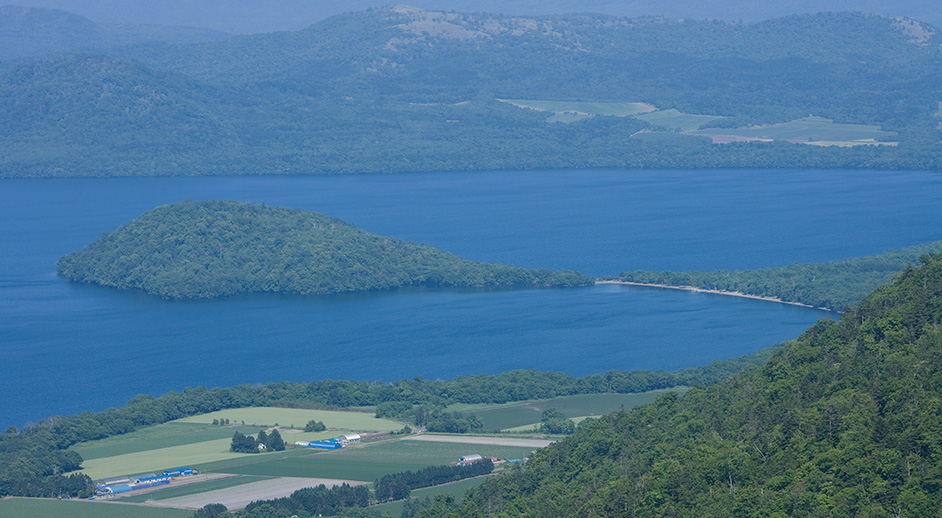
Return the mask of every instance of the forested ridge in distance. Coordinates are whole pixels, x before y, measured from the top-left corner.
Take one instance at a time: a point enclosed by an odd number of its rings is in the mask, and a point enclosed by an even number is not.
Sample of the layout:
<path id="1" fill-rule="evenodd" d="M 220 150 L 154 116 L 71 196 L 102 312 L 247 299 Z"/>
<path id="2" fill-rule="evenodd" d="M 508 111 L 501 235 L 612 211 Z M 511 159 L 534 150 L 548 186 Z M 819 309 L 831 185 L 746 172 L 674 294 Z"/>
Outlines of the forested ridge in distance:
<path id="1" fill-rule="evenodd" d="M 942 240 L 896 250 L 890 250 L 874 256 L 851 258 L 823 263 L 807 263 L 751 270 L 723 270 L 707 272 L 690 271 L 684 272 L 636 270 L 620 274 L 619 280 L 627 282 L 687 287 L 742 293 L 841 311 L 857 303 L 880 284 L 887 282 L 896 274 L 907 266 L 917 264 L 921 256 L 942 251 Z"/>
<path id="2" fill-rule="evenodd" d="M 320 294 L 388 289 L 407 286 L 486 287 L 574 287 L 594 284 L 594 279 L 571 270 L 528 269 L 466 260 L 423 244 L 371 234 L 338 220 L 314 212 L 230 201 L 189 201 L 158 207 L 83 248 L 58 260 L 58 272 L 73 280 L 126 289 L 139 289 L 148 293 L 174 299 L 217 297 L 242 293 L 273 292 L 303 294 Z"/>
<path id="3" fill-rule="evenodd" d="M 599 15 L 511 16 L 438 12 L 395 6 L 333 16 L 302 30 L 232 37 L 199 43 L 152 43 L 101 48 L 82 39 L 31 59 L 0 59 L 0 177 L 283 174 L 627 167 L 690 168 L 751 167 L 933 169 L 942 163 L 937 107 L 942 98 L 942 49 L 936 29 L 919 21 L 853 13 L 818 13 L 747 23 L 650 18 L 633 19 Z M 523 108 L 502 101 L 510 99 L 544 102 L 576 101 L 642 103 L 657 111 L 647 115 L 566 114 Z M 806 133 L 777 125 L 795 120 L 798 128 L 830 120 L 836 131 Z M 67 27 L 71 18 L 58 17 L 48 23 Z M 725 144 L 711 143 L 711 138 L 734 140 Z M 757 128 L 772 128 L 768 139 Z"/>

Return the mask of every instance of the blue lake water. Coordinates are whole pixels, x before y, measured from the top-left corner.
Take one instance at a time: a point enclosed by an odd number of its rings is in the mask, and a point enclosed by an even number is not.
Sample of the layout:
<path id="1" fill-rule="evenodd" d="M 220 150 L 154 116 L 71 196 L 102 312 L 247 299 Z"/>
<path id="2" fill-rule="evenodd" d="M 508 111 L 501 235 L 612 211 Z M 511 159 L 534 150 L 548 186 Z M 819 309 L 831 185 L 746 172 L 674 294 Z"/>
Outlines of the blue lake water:
<path id="1" fill-rule="evenodd" d="M 138 393 L 159 394 L 188 386 L 335 379 L 392 380 L 419 375 L 431 379 L 526 368 L 582 375 L 614 369 L 678 369 L 749 353 L 794 336 L 828 312 L 708 294 L 611 286 L 558 290 L 476 291 L 409 289 L 394 292 L 312 297 L 253 295 L 209 301 L 171 302 L 136 293 L 70 283 L 56 276 L 54 261 L 157 205 L 188 199 L 233 199 L 320 211 L 376 233 L 424 242 L 464 257 L 530 267 L 572 268 L 594 275 L 614 275 L 624 270 L 750 268 L 861 256 L 941 238 L 942 175 L 919 172 L 839 171 L 563 171 L 365 176 L 2 180 L 0 193 L 0 426 L 20 425 L 46 417 L 120 405 Z"/>

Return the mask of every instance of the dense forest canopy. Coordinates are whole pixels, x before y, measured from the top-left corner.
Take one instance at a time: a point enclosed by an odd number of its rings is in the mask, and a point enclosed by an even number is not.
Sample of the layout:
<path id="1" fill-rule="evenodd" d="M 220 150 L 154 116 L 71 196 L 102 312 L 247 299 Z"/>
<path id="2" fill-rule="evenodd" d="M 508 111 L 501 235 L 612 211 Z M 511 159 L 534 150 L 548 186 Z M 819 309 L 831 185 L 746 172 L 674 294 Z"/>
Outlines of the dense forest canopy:
<path id="1" fill-rule="evenodd" d="M 752 23 L 579 15 L 529 17 L 435 12 L 396 6 L 334 16 L 302 30 L 245 36 L 188 44 L 150 43 L 0 63 L 0 176 L 67 176 L 338 173 L 583 167 L 778 167 L 931 169 L 939 166 L 942 147 L 936 114 L 942 95 L 941 41 L 934 27 L 912 20 L 853 13 L 798 15 Z M 805 119 L 833 121 L 836 128 L 873 127 L 873 143 L 850 133 L 829 143 L 803 135 L 743 142 L 712 144 L 718 126 L 721 134 Z M 565 119 L 503 103 L 500 99 L 647 103 L 665 117 L 590 116 Z M 666 119 L 677 116 L 704 119 L 708 132 L 680 131 Z"/>
<path id="2" fill-rule="evenodd" d="M 307 211 L 236 202 L 196 202 L 190 201 L 158 207 L 101 238 L 83 249 L 60 259 L 57 266 L 59 272 L 73 280 L 126 289 L 138 289 L 167 298 L 207 298 L 243 293 L 267 292 L 317 294 L 385 289 L 407 286 L 502 287 L 584 286 L 595 283 L 593 279 L 570 270 L 529 269 L 465 260 L 429 246 L 371 234 L 338 220 Z"/>
<path id="3" fill-rule="evenodd" d="M 425 516 L 714 516 L 823 517 L 869 516 L 942 517 L 942 422 L 938 417 L 942 411 L 942 256 L 936 254 L 919 267 L 909 267 L 890 285 L 883 285 L 838 321 L 822 321 L 777 352 L 762 368 L 731 377 L 711 387 L 692 389 L 684 397 L 668 396 L 651 405 L 599 419 L 565 440 L 540 451 L 524 470 L 485 483 L 458 509 L 437 508 Z"/>
<path id="4" fill-rule="evenodd" d="M 621 281 L 676 286 L 690 286 L 704 289 L 736 292 L 779 299 L 783 301 L 800 303 L 840 311 L 857 303 L 878 286 L 888 281 L 907 265 L 914 265 L 922 255 L 939 252 L 942 248 L 942 240 L 897 250 L 890 250 L 875 256 L 846 259 L 824 263 L 794 264 L 785 266 L 750 270 L 723 270 L 711 272 L 660 272 L 639 270 L 623 273 L 618 277 Z"/>

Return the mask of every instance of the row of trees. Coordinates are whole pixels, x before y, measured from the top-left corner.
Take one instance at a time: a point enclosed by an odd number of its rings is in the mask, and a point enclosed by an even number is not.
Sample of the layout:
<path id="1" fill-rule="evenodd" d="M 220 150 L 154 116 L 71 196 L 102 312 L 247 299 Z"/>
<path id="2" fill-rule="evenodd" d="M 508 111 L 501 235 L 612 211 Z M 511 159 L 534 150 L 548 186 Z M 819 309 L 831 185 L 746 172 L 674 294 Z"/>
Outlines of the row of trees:
<path id="1" fill-rule="evenodd" d="M 443 484 L 460 480 L 488 474 L 492 472 L 494 467 L 492 462 L 488 459 L 484 459 L 468 465 L 444 466 L 430 466 L 418 471 L 410 471 L 394 474 L 386 475 L 374 481 L 373 487 L 375 502 L 381 502 L 392 500 L 400 500 L 409 498 L 411 490 Z"/>

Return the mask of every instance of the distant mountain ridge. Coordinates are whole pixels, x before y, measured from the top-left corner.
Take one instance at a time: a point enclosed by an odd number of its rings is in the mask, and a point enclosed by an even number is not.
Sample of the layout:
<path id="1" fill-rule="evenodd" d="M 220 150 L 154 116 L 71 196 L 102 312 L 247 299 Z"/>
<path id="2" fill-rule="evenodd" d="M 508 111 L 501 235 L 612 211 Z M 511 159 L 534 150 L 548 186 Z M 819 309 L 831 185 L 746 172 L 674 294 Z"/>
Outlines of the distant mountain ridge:
<path id="1" fill-rule="evenodd" d="M 195 43 L 228 37 L 227 34 L 207 29 L 151 25 L 106 25 L 96 23 L 82 16 L 61 10 L 36 7 L 24 7 L 12 5 L 0 5 L 0 61 L 33 57 L 84 50 L 98 50 L 123 45 L 152 42 Z"/>
<path id="2" fill-rule="evenodd" d="M 942 95 L 942 41 L 933 27 L 913 21 L 856 13 L 797 15 L 750 24 L 665 18 L 620 18 L 598 15 L 521 17 L 476 13 L 453 13 L 396 6 L 334 16 L 300 31 L 241 36 L 195 44 L 145 44 L 19 63 L 0 73 L 0 147 L 0 177 L 229 174 L 286 174 L 611 167 L 769 167 L 930 169 L 942 164 L 942 147 L 936 114 Z M 827 142 L 755 142 L 712 144 L 717 127 L 734 129 L 785 123 L 801 119 L 871 127 L 874 136 L 893 136 L 890 143 L 851 136 Z M 498 99 L 635 103 L 650 105 L 665 117 L 594 117 L 558 120 Z M 666 119 L 700 120 L 682 134 Z"/>
<path id="3" fill-rule="evenodd" d="M 797 14 L 853 10 L 869 13 L 913 18 L 942 26 L 942 6 L 936 2 L 920 0 L 901 0 L 890 3 L 880 0 L 773 0 L 769 1 L 719 0 L 692 2 L 685 0 L 465 0 L 410 0 L 409 4 L 423 9 L 465 12 L 488 12 L 519 16 L 562 15 L 577 13 L 594 13 L 620 17 L 662 16 L 700 20 L 755 21 Z M 18 0 L 19 4 L 62 9 L 83 15 L 101 23 L 124 24 L 154 23 L 168 25 L 202 27 L 225 32 L 245 34 L 300 29 L 337 14 L 390 5 L 382 0 L 349 0 L 345 2 L 318 0 L 271 0 L 264 2 L 245 0 L 197 0 L 167 4 L 142 0 L 125 0 L 118 6 L 110 0 Z"/>

